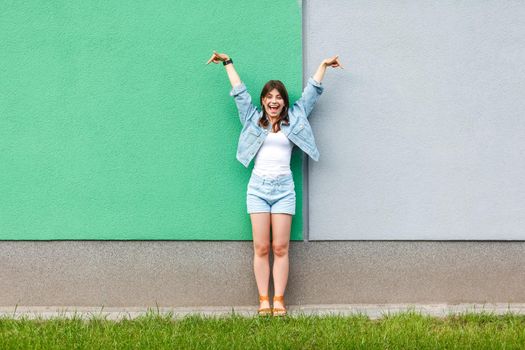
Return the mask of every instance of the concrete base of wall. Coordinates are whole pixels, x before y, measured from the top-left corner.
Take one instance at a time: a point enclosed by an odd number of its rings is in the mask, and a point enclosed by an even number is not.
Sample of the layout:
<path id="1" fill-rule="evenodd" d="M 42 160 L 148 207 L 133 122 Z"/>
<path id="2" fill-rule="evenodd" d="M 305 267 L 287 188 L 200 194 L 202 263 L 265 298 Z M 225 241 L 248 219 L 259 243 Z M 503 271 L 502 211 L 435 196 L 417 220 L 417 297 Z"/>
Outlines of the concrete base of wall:
<path id="1" fill-rule="evenodd" d="M 250 241 L 0 241 L 0 306 L 39 306 L 115 307 L 119 308 L 140 307 L 208 307 L 258 305 L 258 295 L 252 267 L 253 249 Z M 284 301 L 289 305 L 372 304 L 415 303 L 423 304 L 442 303 L 525 303 L 525 278 L 524 269 L 525 242 L 401 241 L 318 241 L 314 242 L 290 242 L 290 273 Z"/>
<path id="2" fill-rule="evenodd" d="M 0 307 L 0 316 L 15 319 L 26 318 L 30 319 L 79 318 L 87 320 L 97 318 L 112 320 L 132 319 L 149 314 L 169 315 L 175 319 L 181 319 L 187 316 L 196 314 L 206 317 L 229 317 L 234 315 L 246 317 L 253 317 L 257 315 L 256 310 L 257 306 L 234 306 L 230 307 L 202 307 L 190 308 L 186 307 L 168 308 L 101 308 L 79 307 L 28 307 L 12 308 Z M 353 304 L 351 305 L 287 305 L 288 315 L 293 317 L 315 315 L 322 316 L 329 315 L 352 316 L 361 315 L 373 319 L 377 319 L 403 312 L 413 312 L 428 316 L 439 317 L 469 313 L 484 313 L 498 315 L 510 314 L 525 315 L 525 304 L 459 304 L 455 305 L 441 304 L 396 304 L 384 305 L 362 304 Z"/>

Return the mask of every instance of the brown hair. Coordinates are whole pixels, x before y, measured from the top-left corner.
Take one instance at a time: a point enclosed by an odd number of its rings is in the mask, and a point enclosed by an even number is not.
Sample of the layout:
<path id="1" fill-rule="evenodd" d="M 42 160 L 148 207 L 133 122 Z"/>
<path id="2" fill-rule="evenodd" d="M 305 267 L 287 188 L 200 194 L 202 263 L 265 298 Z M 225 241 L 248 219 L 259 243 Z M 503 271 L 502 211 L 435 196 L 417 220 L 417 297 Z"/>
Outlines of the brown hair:
<path id="1" fill-rule="evenodd" d="M 276 123 L 273 124 L 273 132 L 278 132 L 280 129 L 280 123 L 282 120 L 284 124 L 289 124 L 288 110 L 289 106 L 289 99 L 287 91 L 284 85 L 281 81 L 277 80 L 269 80 L 264 86 L 261 92 L 260 99 L 261 108 L 263 113 L 261 117 L 258 122 L 259 126 L 267 127 L 269 124 L 269 120 L 266 114 L 265 108 L 263 104 L 263 99 L 268 93 L 274 89 L 277 89 L 284 101 L 284 106 L 282 110 Z"/>

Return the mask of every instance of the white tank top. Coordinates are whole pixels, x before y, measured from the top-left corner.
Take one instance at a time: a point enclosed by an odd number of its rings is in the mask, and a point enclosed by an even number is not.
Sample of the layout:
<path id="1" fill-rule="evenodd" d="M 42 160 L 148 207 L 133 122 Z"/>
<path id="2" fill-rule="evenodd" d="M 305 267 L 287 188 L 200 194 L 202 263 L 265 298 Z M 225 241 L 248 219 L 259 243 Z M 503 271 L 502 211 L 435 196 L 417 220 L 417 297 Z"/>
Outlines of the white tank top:
<path id="1" fill-rule="evenodd" d="M 253 171 L 256 175 L 264 177 L 274 177 L 291 174 L 290 163 L 292 149 L 294 145 L 286 136 L 282 131 L 276 132 L 278 133 L 269 132 L 258 152 L 255 158 L 255 162 Z"/>

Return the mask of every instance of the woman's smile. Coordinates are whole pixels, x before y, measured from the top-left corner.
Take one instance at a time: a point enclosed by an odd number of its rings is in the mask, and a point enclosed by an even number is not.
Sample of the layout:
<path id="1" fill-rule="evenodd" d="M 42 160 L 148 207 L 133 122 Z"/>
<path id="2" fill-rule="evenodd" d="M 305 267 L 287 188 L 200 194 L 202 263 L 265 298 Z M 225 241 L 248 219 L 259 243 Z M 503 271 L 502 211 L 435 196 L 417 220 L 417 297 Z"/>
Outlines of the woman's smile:
<path id="1" fill-rule="evenodd" d="M 270 105 L 269 107 L 269 111 L 273 114 L 278 114 L 280 105 L 276 105 L 274 106 Z"/>

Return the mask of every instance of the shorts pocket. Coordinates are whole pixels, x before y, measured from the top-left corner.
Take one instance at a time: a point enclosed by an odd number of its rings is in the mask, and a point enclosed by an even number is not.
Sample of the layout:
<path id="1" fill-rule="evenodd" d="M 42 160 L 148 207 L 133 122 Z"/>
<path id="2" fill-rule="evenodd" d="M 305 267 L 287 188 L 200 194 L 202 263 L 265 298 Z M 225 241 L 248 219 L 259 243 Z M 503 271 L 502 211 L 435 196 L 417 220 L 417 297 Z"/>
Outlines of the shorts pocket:
<path id="1" fill-rule="evenodd" d="M 247 189 L 247 193 L 251 194 L 260 195 L 262 194 L 260 193 L 264 193 L 263 188 L 263 187 L 259 182 L 255 180 L 256 181 L 250 181 L 248 184 Z"/>
<path id="2" fill-rule="evenodd" d="M 295 184 L 292 177 L 291 179 L 284 182 L 283 185 L 284 188 L 289 189 L 293 191 L 295 188 Z"/>

